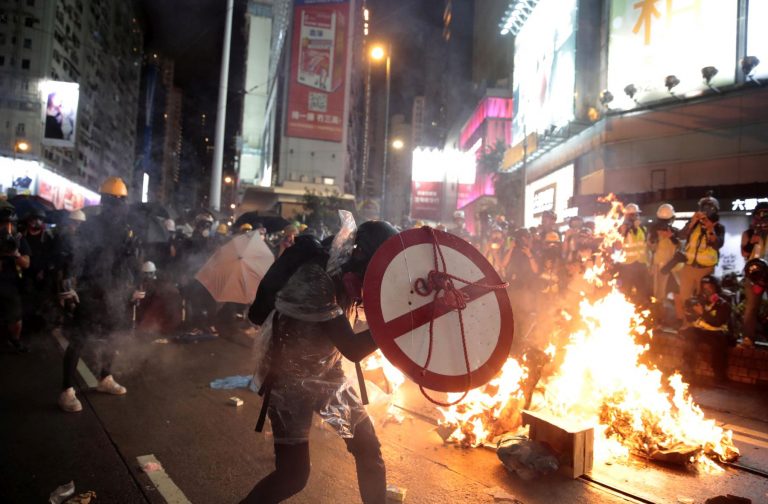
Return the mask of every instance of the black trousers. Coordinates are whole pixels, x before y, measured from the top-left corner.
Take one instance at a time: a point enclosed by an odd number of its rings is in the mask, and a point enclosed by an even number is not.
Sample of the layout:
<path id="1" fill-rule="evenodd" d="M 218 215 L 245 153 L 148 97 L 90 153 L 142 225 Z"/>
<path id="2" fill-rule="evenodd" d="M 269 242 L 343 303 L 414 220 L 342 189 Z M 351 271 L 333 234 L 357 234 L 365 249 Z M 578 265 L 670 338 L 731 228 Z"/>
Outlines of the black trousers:
<path id="1" fill-rule="evenodd" d="M 310 472 L 309 442 L 303 442 L 294 444 L 274 443 L 276 469 L 260 481 L 255 486 L 241 504 L 267 504 L 278 503 L 301 491 L 306 485 Z M 363 504 L 386 504 L 386 470 L 380 449 L 380 445 L 370 418 L 366 418 L 355 427 L 354 437 L 345 440 L 348 450 L 355 458 L 359 489 Z"/>

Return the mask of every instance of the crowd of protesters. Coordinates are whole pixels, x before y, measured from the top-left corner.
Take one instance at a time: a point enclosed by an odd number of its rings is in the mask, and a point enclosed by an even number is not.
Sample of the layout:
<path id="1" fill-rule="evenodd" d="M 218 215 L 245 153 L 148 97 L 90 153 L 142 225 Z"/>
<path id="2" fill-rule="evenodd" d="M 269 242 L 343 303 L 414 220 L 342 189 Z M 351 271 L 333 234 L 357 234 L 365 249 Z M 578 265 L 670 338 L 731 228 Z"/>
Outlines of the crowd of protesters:
<path id="1" fill-rule="evenodd" d="M 89 345 L 97 356 L 99 390 L 118 395 L 127 391 L 111 377 L 111 364 L 116 346 L 108 334 L 136 330 L 165 334 L 183 334 L 191 338 L 215 337 L 221 329 L 245 319 L 246 306 L 218 303 L 194 276 L 216 250 L 235 235 L 246 233 L 262 238 L 278 258 L 302 235 L 314 232 L 298 222 L 270 232 L 259 223 L 238 225 L 218 224 L 212 212 L 200 210 L 184 221 L 161 220 L 166 239 L 142 241 L 141 225 L 132 220 L 127 203 L 127 188 L 121 179 L 111 178 L 101 187 L 101 213 L 88 216 L 81 210 L 70 212 L 51 227 L 46 212 L 32 206 L 19 213 L 7 202 L 0 200 L 0 327 L 13 351 L 26 352 L 32 337 L 59 328 L 69 341 L 64 360 L 60 405 L 66 412 L 82 409 L 74 391 L 74 372 L 82 350 Z M 692 346 L 709 343 L 720 357 L 738 337 L 745 346 L 765 338 L 758 329 L 766 326 L 760 309 L 768 275 L 765 259 L 768 246 L 768 204 L 760 203 L 752 214 L 752 224 L 742 235 L 742 253 L 747 263 L 745 280 L 725 285 L 714 275 L 726 231 L 719 221 L 717 200 L 710 195 L 700 199 L 698 211 L 681 227 L 675 227 L 675 210 L 668 202 L 660 205 L 652 221 L 645 226 L 637 204 L 625 205 L 617 236 L 608 248 L 603 236 L 596 236 L 594 220 L 575 216 L 561 223 L 553 211 L 542 212 L 540 226 L 518 229 L 502 216 L 489 216 L 476 236 L 468 231 L 463 212 L 456 212 L 452 227 L 436 226 L 474 244 L 509 284 L 518 339 L 534 345 L 538 338 L 545 340 L 562 308 L 576 305 L 583 294 L 596 294 L 600 287 L 584 279 L 586 270 L 598 271 L 605 281 L 616 277 L 620 289 L 638 306 L 649 309 L 655 327 L 676 329 Z M 725 360 L 712 363 L 719 378 L 725 375 Z"/>
<path id="2" fill-rule="evenodd" d="M 715 377 L 725 381 L 727 348 L 737 343 L 748 346 L 765 339 L 764 331 L 768 325 L 761 303 L 768 279 L 768 203 L 759 203 L 753 212 L 751 225 L 742 235 L 741 252 L 746 263 L 745 276 L 731 274 L 722 279 L 715 276 L 725 236 L 725 229 L 719 218 L 719 202 L 710 193 L 699 201 L 698 210 L 686 221 L 677 218 L 672 204 L 662 202 L 651 219 L 643 219 L 638 205 L 631 203 L 623 206 L 617 234 L 606 243 L 604 236 L 596 236 L 593 218 L 572 217 L 561 223 L 553 211 L 542 212 L 540 225 L 532 228 L 514 228 L 502 217 L 488 217 L 482 233 L 473 237 L 467 230 L 463 212 L 454 213 L 454 226 L 445 230 L 474 243 L 508 283 L 516 320 L 516 333 L 528 344 L 544 343 L 552 329 L 552 322 L 563 308 L 575 306 L 583 295 L 596 294 L 602 289 L 585 279 L 585 270 L 590 269 L 603 278 L 603 291 L 611 278 L 615 278 L 619 289 L 640 308 L 649 310 L 651 325 L 658 330 L 677 331 L 687 343 L 685 365 L 690 367 L 696 347 L 711 345 Z"/>

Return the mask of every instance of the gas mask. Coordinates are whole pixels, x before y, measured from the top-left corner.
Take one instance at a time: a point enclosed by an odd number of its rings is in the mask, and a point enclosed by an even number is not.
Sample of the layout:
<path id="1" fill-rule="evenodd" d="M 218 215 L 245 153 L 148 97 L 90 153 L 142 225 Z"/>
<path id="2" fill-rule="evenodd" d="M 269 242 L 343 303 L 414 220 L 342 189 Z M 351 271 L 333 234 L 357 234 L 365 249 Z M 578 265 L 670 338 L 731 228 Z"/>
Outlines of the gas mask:
<path id="1" fill-rule="evenodd" d="M 705 203 L 700 206 L 700 211 L 705 214 L 707 218 L 711 221 L 718 221 L 718 210 L 716 206 L 710 203 Z"/>
<path id="2" fill-rule="evenodd" d="M 205 239 L 206 238 L 210 237 L 210 229 L 206 228 L 201 231 L 201 237 L 202 235 Z"/>

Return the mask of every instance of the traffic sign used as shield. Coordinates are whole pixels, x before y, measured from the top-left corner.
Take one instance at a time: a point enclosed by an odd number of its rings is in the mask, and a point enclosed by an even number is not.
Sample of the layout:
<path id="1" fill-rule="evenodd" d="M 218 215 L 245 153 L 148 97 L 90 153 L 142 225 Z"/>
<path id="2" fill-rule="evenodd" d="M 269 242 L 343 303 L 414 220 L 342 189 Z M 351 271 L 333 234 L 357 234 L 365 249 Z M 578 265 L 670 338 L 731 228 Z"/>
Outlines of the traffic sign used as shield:
<path id="1" fill-rule="evenodd" d="M 460 392 L 485 384 L 498 373 L 506 360 L 512 343 L 514 326 L 510 301 L 502 280 L 489 262 L 469 243 L 453 235 L 425 227 L 402 232 L 386 241 L 378 250 L 369 264 L 364 281 L 363 297 L 366 317 L 373 337 L 386 358 L 415 382 L 425 388 L 445 392 Z"/>

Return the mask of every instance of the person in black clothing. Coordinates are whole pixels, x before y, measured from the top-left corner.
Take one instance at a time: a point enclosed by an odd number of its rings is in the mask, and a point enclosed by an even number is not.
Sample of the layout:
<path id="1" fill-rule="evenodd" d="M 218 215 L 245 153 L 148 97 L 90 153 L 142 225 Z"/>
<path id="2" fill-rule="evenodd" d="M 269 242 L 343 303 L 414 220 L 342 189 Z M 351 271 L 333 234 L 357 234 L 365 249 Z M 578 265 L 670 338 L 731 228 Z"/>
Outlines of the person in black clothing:
<path id="1" fill-rule="evenodd" d="M 721 291 L 720 284 L 717 278 L 711 275 L 701 278 L 698 297 L 690 299 L 687 304 L 690 308 L 691 325 L 681 332 L 686 344 L 684 355 L 684 376 L 689 377 L 691 382 L 695 381 L 695 373 L 696 351 L 703 345 L 709 346 L 711 353 L 711 363 L 716 381 L 723 383 L 727 381 L 727 362 L 729 342 L 729 323 L 731 316 L 731 305 L 720 296 Z"/>
<path id="2" fill-rule="evenodd" d="M 26 352 L 28 347 L 21 341 L 22 319 L 22 310 L 21 290 L 22 272 L 30 266 L 30 251 L 27 242 L 15 229 L 15 224 L 17 220 L 14 208 L 11 204 L 0 202 L 0 246 L 0 331 L 5 333 L 11 346 L 18 352 Z"/>
<path id="3" fill-rule="evenodd" d="M 309 436 L 313 413 L 318 413 L 345 441 L 356 462 L 359 489 L 364 504 L 383 504 L 386 500 L 386 472 L 375 430 L 360 399 L 345 377 L 341 367 L 341 355 L 358 362 L 377 348 L 369 332 L 354 334 L 346 313 L 354 299 L 361 299 L 361 293 L 357 291 L 373 253 L 388 238 L 398 233 L 390 224 L 381 221 L 364 223 L 357 230 L 352 258 L 342 266 L 342 276 L 325 272 L 329 258 L 321 243 L 311 235 L 299 236 L 292 247 L 288 248 L 265 275 L 249 313 L 251 321 L 266 330 L 271 325 L 272 337 L 267 359 L 269 368 L 262 390 L 265 394 L 262 417 L 266 413 L 269 417 L 274 437 L 276 469 L 260 481 L 242 502 L 265 504 L 280 502 L 301 491 L 306 484 L 310 473 Z"/>
<path id="4" fill-rule="evenodd" d="M 111 365 L 115 354 L 114 341 L 109 338 L 116 332 L 129 329 L 131 324 L 130 307 L 132 302 L 144 298 L 144 293 L 135 288 L 138 283 L 141 255 L 140 245 L 127 221 L 127 188 L 121 179 L 111 176 L 101 187 L 101 213 L 83 224 L 77 233 L 74 265 L 66 269 L 76 275 L 76 282 L 70 280 L 64 283 L 71 286 L 76 283 L 77 292 L 73 288 L 59 295 L 62 302 L 71 304 L 73 308 L 64 330 L 70 341 L 64 356 L 62 392 L 59 397 L 59 405 L 62 410 L 69 412 L 81 411 L 82 407 L 74 392 L 74 373 L 83 348 L 87 345 L 96 345 L 97 362 L 100 366 L 98 391 L 116 395 L 126 394 L 126 388 L 116 382 L 111 373 Z"/>
<path id="5" fill-rule="evenodd" d="M 54 239 L 52 233 L 45 229 L 44 221 L 46 217 L 45 211 L 41 209 L 33 209 L 24 216 L 24 227 L 22 233 L 30 248 L 30 266 L 23 275 L 24 330 L 38 331 L 42 330 L 45 324 L 43 309 L 44 303 L 49 300 L 52 293 L 53 277 L 53 251 Z"/>

